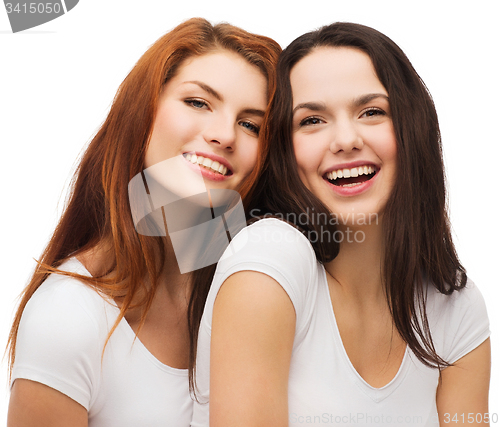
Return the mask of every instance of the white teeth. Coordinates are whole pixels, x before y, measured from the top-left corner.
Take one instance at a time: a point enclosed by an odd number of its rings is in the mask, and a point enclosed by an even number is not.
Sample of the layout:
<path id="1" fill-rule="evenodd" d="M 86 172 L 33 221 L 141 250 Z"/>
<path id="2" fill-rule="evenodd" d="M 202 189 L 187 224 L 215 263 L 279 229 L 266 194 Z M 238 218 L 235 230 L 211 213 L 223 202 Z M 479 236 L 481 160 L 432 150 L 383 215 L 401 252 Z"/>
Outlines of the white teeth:
<path id="1" fill-rule="evenodd" d="M 340 169 L 327 173 L 326 177 L 330 180 L 335 180 L 338 178 L 344 178 L 357 177 L 361 175 L 368 175 L 374 172 L 376 172 L 376 168 L 368 165 L 357 167 L 349 169 Z M 353 184 L 347 184 L 350 186 L 359 184 L 355 183 Z"/>
<path id="2" fill-rule="evenodd" d="M 197 164 L 206 168 L 208 168 L 215 172 L 219 173 L 223 175 L 226 175 L 228 171 L 228 168 L 222 164 L 216 161 L 211 160 L 210 158 L 206 158 L 195 154 L 188 153 L 183 156 L 193 164 Z"/>
<path id="3" fill-rule="evenodd" d="M 355 183 L 345 184 L 341 186 L 343 187 L 351 187 L 356 186 L 362 184 L 358 182 L 359 183 Z"/>

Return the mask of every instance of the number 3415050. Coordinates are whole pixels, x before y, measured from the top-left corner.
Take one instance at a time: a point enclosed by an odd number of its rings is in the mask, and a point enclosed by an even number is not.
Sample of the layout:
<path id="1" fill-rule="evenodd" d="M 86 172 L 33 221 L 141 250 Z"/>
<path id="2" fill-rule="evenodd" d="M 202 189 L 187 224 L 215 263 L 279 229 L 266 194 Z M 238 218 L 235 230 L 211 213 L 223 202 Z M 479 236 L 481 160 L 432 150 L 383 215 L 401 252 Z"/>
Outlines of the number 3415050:
<path id="1" fill-rule="evenodd" d="M 461 424 L 468 423 L 470 424 L 474 423 L 478 424 L 485 423 L 498 423 L 498 413 L 464 413 L 460 414 L 456 413 L 455 414 L 445 413 L 444 416 L 444 423 L 463 423 Z"/>
<path id="2" fill-rule="evenodd" d="M 46 13 L 48 14 L 55 13 L 57 14 L 61 12 L 61 4 L 59 3 L 7 3 L 5 4 L 8 14 L 13 13 L 21 13 L 28 14 L 26 13 L 37 14 L 42 14 Z"/>

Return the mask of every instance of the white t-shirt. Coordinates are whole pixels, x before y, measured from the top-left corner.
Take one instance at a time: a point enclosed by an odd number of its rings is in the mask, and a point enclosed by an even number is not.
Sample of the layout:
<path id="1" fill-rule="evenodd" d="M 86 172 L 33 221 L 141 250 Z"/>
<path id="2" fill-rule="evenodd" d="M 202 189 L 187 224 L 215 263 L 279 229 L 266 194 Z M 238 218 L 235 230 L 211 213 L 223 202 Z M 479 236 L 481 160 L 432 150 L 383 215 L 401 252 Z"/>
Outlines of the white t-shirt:
<path id="1" fill-rule="evenodd" d="M 192 427 L 208 426 L 209 412 L 209 375 L 211 326 L 214 301 L 222 283 L 231 275 L 238 271 L 251 270 L 264 273 L 275 279 L 289 295 L 296 312 L 296 327 L 289 378 L 289 425 L 343 425 L 372 426 L 376 425 L 437 426 L 436 391 L 439 375 L 438 370 L 429 368 L 422 364 L 408 347 L 397 375 L 385 387 L 375 388 L 366 383 L 353 367 L 343 346 L 333 311 L 324 268 L 316 259 L 312 248 L 305 236 L 291 226 L 277 219 L 264 219 L 248 227 L 237 235 L 220 261 L 209 293 L 201 323 L 199 335 L 196 375 L 200 404 L 194 404 Z M 489 335 L 489 324 L 483 297 L 470 280 L 466 288 L 449 296 L 441 295 L 434 287 L 429 286 L 426 306 L 432 336 L 437 353 L 448 362 L 454 362 L 482 343 Z"/>
<path id="2" fill-rule="evenodd" d="M 189 426 L 192 414 L 192 402 L 188 388 L 188 370 L 169 367 L 156 359 L 135 336 L 134 332 L 123 318 L 108 342 L 102 357 L 105 340 L 119 313 L 117 306 L 77 279 L 55 274 L 51 274 L 33 295 L 23 313 L 17 339 L 16 357 L 13 370 L 12 383 L 17 379 L 22 378 L 42 383 L 65 394 L 86 408 L 89 415 L 89 427 L 164 427 L 169 426 L 176 427 Z M 62 264 L 59 269 L 89 276 L 88 272 L 75 257 Z"/>

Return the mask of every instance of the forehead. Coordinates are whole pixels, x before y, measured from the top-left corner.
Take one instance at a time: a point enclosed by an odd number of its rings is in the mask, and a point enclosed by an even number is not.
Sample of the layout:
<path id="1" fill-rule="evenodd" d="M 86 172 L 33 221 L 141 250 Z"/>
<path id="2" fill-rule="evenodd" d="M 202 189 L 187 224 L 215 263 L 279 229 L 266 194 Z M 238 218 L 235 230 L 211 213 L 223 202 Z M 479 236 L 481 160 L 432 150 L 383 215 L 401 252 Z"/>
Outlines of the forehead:
<path id="1" fill-rule="evenodd" d="M 252 91 L 265 91 L 267 84 L 266 78 L 260 69 L 255 65 L 251 64 L 239 54 L 225 49 L 221 49 L 203 55 L 190 57 L 185 60 L 180 66 L 175 75 L 168 83 L 180 84 L 187 81 L 201 81 L 212 86 L 217 90 L 233 90 L 238 87 L 241 89 L 247 87 Z"/>
<path id="2" fill-rule="evenodd" d="M 291 70 L 290 78 L 294 100 L 298 97 L 306 97 L 323 98 L 327 96 L 346 96 L 353 97 L 368 93 L 381 93 L 388 94 L 377 76 L 370 57 L 362 51 L 354 48 L 346 47 L 321 47 L 315 49 L 308 55 L 299 61 Z M 306 101 L 302 99 L 298 102 Z"/>

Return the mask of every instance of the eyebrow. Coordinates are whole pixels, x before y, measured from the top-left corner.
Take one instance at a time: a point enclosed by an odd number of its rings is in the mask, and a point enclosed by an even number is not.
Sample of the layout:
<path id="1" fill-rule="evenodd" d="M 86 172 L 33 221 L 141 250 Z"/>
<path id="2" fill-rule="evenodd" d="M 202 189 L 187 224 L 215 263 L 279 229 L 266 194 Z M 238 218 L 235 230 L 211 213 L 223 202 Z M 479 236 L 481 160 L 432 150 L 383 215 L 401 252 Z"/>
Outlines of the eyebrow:
<path id="1" fill-rule="evenodd" d="M 324 103 L 316 102 L 305 102 L 307 103 L 302 103 L 298 105 L 293 109 L 292 114 L 293 116 L 297 110 L 302 109 L 308 109 L 312 111 L 322 111 L 326 110 L 326 106 Z"/>
<path id="2" fill-rule="evenodd" d="M 244 114 L 254 115 L 257 116 L 262 117 L 266 114 L 265 113 L 263 110 L 255 109 L 246 109 L 241 112 Z"/>
<path id="3" fill-rule="evenodd" d="M 202 82 L 198 81 L 187 81 L 183 83 L 189 83 L 198 85 L 199 87 L 220 101 L 223 101 L 223 96 L 220 94 L 218 92 L 208 85 Z"/>
<path id="4" fill-rule="evenodd" d="M 182 83 L 186 84 L 189 83 L 198 85 L 201 88 L 211 95 L 215 97 L 217 100 L 222 101 L 224 100 L 223 96 L 220 94 L 218 92 L 208 85 L 202 82 L 198 81 L 187 81 Z M 265 114 L 264 110 L 256 109 L 249 108 L 244 110 L 243 109 L 242 113 L 247 114 L 263 117 Z"/>
<path id="5" fill-rule="evenodd" d="M 389 102 L 389 99 L 387 95 L 380 93 L 373 93 L 369 94 L 363 95 L 358 98 L 354 99 L 353 104 L 355 107 L 359 107 L 377 98 L 383 98 Z"/>
<path id="6" fill-rule="evenodd" d="M 354 99 L 351 104 L 355 107 L 359 107 L 369 102 L 374 99 L 379 98 L 383 98 L 389 102 L 389 99 L 387 95 L 380 93 L 373 93 L 367 94 Z M 292 110 L 292 116 L 297 110 L 302 109 L 307 109 L 313 111 L 322 111 L 326 110 L 326 105 L 321 102 L 305 102 L 307 103 L 302 103 L 298 105 Z"/>

